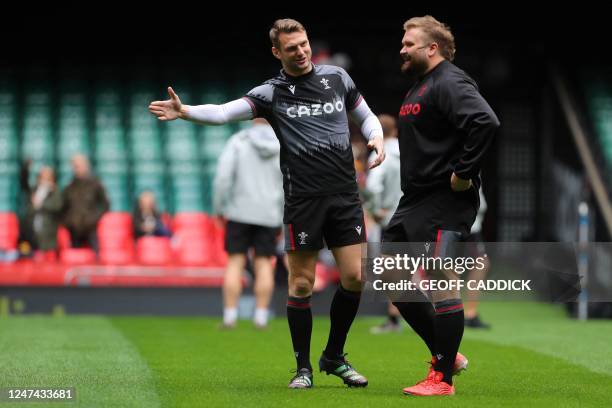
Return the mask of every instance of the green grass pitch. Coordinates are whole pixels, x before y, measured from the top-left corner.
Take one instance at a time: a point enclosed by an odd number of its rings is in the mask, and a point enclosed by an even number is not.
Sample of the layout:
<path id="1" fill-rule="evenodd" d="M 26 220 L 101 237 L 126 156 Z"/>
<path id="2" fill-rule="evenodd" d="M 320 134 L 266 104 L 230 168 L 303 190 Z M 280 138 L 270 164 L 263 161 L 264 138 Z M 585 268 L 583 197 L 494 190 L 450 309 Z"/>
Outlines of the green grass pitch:
<path id="1" fill-rule="evenodd" d="M 423 378 L 427 369 L 427 353 L 425 347 L 409 328 L 398 334 L 372 335 L 367 332 L 370 326 L 379 322 L 377 318 L 358 318 L 353 326 L 346 349 L 349 360 L 371 381 L 367 389 L 347 389 L 337 377 L 316 373 L 312 390 L 290 390 L 286 388 L 294 364 L 287 325 L 285 319 L 276 319 L 266 331 L 256 331 L 248 321 L 242 321 L 235 331 L 218 331 L 218 319 L 206 318 L 72 316 L 16 316 L 0 319 L 0 387 L 76 387 L 78 401 L 74 403 L 49 403 L 45 406 L 120 407 L 263 407 L 368 406 L 521 407 L 612 406 L 612 321 L 579 322 L 567 319 L 559 307 L 547 305 L 487 303 L 482 305 L 483 316 L 494 325 L 489 332 L 466 330 L 461 350 L 470 360 L 469 370 L 455 379 L 457 393 L 454 397 L 423 398 L 404 396 L 401 389 Z M 315 318 L 311 361 L 315 365 L 326 339 L 328 319 Z M 0 407 L 42 407 L 44 403 L 0 403 Z"/>

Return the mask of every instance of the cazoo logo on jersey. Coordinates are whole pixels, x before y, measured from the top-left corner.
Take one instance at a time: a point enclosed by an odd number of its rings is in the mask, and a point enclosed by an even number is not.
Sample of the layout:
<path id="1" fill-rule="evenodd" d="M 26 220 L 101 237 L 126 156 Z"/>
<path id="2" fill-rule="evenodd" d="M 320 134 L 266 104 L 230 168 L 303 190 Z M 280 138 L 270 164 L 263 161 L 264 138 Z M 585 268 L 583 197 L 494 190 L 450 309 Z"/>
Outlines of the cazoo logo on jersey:
<path id="1" fill-rule="evenodd" d="M 406 104 L 402 105 L 400 111 L 399 115 L 401 116 L 418 115 L 421 111 L 421 107 L 420 103 L 412 104 L 411 102 L 410 104 Z"/>
<path id="2" fill-rule="evenodd" d="M 300 105 L 288 107 L 286 111 L 287 116 L 294 118 L 300 118 L 304 116 L 321 116 L 325 114 L 331 114 L 336 111 L 341 113 L 344 109 L 344 104 L 341 100 L 337 100 L 337 101 L 320 104 Z"/>

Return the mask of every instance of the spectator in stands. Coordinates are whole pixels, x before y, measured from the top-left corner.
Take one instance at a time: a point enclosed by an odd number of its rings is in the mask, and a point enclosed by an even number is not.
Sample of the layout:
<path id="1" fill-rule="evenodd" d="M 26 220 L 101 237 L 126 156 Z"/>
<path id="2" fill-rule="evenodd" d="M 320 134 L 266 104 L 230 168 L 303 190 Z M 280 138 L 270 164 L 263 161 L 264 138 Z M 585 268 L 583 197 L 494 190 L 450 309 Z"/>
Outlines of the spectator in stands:
<path id="1" fill-rule="evenodd" d="M 28 160 L 23 163 L 21 170 L 20 181 L 22 190 L 27 198 L 25 209 L 21 222 L 22 238 L 28 242 L 32 250 L 48 252 L 57 250 L 57 241 L 58 229 L 61 218 L 61 212 L 63 204 L 63 200 L 61 192 L 57 187 L 55 171 L 50 167 L 43 165 L 38 174 L 36 184 L 32 187 L 29 183 L 29 169 L 32 161 Z"/>
<path id="2" fill-rule="evenodd" d="M 279 167 L 279 159 L 280 145 L 273 130 L 264 119 L 255 119 L 251 128 L 239 132 L 229 139 L 219 159 L 214 185 L 213 205 L 215 214 L 227 221 L 225 249 L 229 254 L 223 289 L 224 303 L 223 328 L 234 328 L 237 320 L 237 306 L 241 291 L 241 279 L 245 266 L 249 249 L 254 248 L 254 260 L 256 309 L 254 316 L 254 323 L 257 328 L 266 328 L 268 319 L 268 308 L 274 287 L 273 268 L 273 258 L 276 252 L 276 243 L 282 221 L 283 206 L 282 177 Z"/>
<path id="3" fill-rule="evenodd" d="M 137 239 L 144 236 L 170 237 L 171 234 L 167 226 L 165 225 L 157 208 L 155 194 L 151 191 L 143 191 L 138 198 L 138 202 L 134 210 L 133 217 L 134 235 Z"/>
<path id="4" fill-rule="evenodd" d="M 70 184 L 64 190 L 64 213 L 63 222 L 70 234 L 72 246 L 77 248 L 89 246 L 98 253 L 97 225 L 103 214 L 109 210 L 110 204 L 103 186 L 97 178 L 91 174 L 89 160 L 84 155 L 78 154 L 72 158 L 72 165 L 74 177 Z"/>

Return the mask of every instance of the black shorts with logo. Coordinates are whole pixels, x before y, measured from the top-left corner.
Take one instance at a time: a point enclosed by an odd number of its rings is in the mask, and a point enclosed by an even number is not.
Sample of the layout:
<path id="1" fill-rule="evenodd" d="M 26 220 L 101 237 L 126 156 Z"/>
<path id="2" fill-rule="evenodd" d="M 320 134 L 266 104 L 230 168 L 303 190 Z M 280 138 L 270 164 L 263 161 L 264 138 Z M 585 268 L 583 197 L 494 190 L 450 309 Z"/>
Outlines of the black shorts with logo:
<path id="1" fill-rule="evenodd" d="M 285 197 L 284 218 L 285 250 L 318 250 L 323 248 L 326 244 L 328 248 L 333 248 L 366 242 L 366 232 L 362 204 L 358 193 L 353 192 L 310 197 Z"/>
<path id="2" fill-rule="evenodd" d="M 409 194 L 404 194 L 400 200 L 397 210 L 383 233 L 382 242 L 439 242 L 443 240 L 455 241 L 465 241 L 468 236 L 480 204 L 478 192 L 474 186 L 462 192 L 453 192 L 449 184 L 435 188 L 413 192 Z"/>
<path id="3" fill-rule="evenodd" d="M 276 254 L 276 248 L 277 236 L 281 229 L 237 222 L 232 221 L 228 221 L 226 226 L 225 249 L 229 254 L 246 254 L 250 248 L 254 248 L 255 256 L 272 256 Z"/>

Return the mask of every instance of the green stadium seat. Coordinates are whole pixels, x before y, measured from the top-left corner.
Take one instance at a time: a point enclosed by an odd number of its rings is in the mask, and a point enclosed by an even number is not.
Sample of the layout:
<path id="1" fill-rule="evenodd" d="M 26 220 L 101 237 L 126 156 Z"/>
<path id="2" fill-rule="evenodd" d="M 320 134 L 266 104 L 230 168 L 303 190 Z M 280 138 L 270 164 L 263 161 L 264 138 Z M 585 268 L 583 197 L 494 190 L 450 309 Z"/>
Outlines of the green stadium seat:
<path id="1" fill-rule="evenodd" d="M 213 139 L 211 140 L 205 140 L 202 144 L 201 150 L 203 159 L 207 162 L 216 163 L 218 158 L 222 153 L 226 143 L 226 140 Z"/>
<path id="2" fill-rule="evenodd" d="M 0 119 L 0 160 L 13 160 L 17 159 L 18 155 L 18 137 L 17 132 L 15 127 L 11 125 L 5 127 L 2 123 L 2 119 Z"/>
<path id="3" fill-rule="evenodd" d="M 146 190 L 152 191 L 155 194 L 158 205 L 158 209 L 161 211 L 165 211 L 168 209 L 168 205 L 166 187 L 166 174 L 163 165 L 154 162 L 148 163 L 145 162 L 135 165 L 133 172 L 133 183 L 134 199 L 136 199 L 140 193 Z"/>
<path id="4" fill-rule="evenodd" d="M 57 157 L 60 163 L 67 162 L 76 154 L 83 154 L 90 157 L 91 149 L 86 131 L 76 128 L 60 130 L 58 134 L 57 151 Z"/>
<path id="5" fill-rule="evenodd" d="M 24 109 L 23 128 L 23 136 L 21 153 L 24 158 L 30 158 L 36 161 L 53 161 L 55 158 L 55 146 L 53 138 L 51 111 L 50 105 L 27 105 Z M 44 94 L 40 94 L 40 101 L 45 100 Z M 35 97 L 29 99 L 37 100 Z"/>
<path id="6" fill-rule="evenodd" d="M 17 211 L 18 198 L 20 194 L 19 175 L 19 165 L 14 161 L 0 161 L 0 212 L 13 212 Z"/>
<path id="7" fill-rule="evenodd" d="M 105 189 L 111 204 L 111 211 L 132 211 L 132 204 L 128 181 L 128 179 L 125 175 L 108 173 L 98 173 L 99 178 Z"/>
<path id="8" fill-rule="evenodd" d="M 18 199 L 20 190 L 19 181 L 13 178 L 5 177 L 0 175 L 0 212 L 17 212 L 17 207 Z"/>
<path id="9" fill-rule="evenodd" d="M 201 102 L 198 103 L 205 104 L 221 104 L 231 101 L 230 97 L 222 85 L 206 85 L 200 95 Z M 243 95 L 239 95 L 239 97 Z M 248 90 L 244 91 L 247 92 Z"/>
<path id="10" fill-rule="evenodd" d="M 163 157 L 163 149 L 160 134 L 157 127 L 139 127 L 128 132 L 127 136 L 130 144 L 131 158 L 132 162 L 151 161 L 161 161 Z"/>
<path id="11" fill-rule="evenodd" d="M 190 161 L 194 161 L 199 159 L 198 149 L 194 139 L 187 136 L 183 137 L 172 137 L 171 141 L 168 142 L 166 146 L 166 153 L 167 159 L 171 162 Z"/>
<path id="12" fill-rule="evenodd" d="M 184 212 L 205 212 L 206 208 L 203 199 L 201 195 L 193 194 L 183 194 L 181 195 L 176 195 L 172 196 L 173 202 L 173 211 L 171 211 L 175 213 Z"/>
<path id="13" fill-rule="evenodd" d="M 125 141 L 123 137 L 123 128 L 119 126 L 108 126 L 110 127 L 96 129 L 94 142 L 95 146 L 95 157 L 97 161 L 116 160 L 127 160 L 127 151 Z"/>
<path id="14" fill-rule="evenodd" d="M 58 115 L 57 152 L 57 157 L 60 162 L 64 162 L 71 159 L 75 154 L 80 153 L 89 156 L 91 152 L 89 137 L 88 120 L 88 112 L 85 94 L 79 90 L 78 86 L 85 87 L 78 82 L 70 81 L 62 84 L 62 90 L 74 89 L 74 91 L 63 93 L 60 97 L 60 104 Z"/>
<path id="15" fill-rule="evenodd" d="M 111 83 L 106 83 L 98 84 L 95 91 L 94 103 L 96 112 L 101 108 L 108 108 L 119 109 L 120 106 L 122 106 L 122 98 L 120 93 L 116 90 L 121 88 L 118 84 L 110 82 Z"/>
<path id="16" fill-rule="evenodd" d="M 176 163 L 171 163 L 169 170 L 169 191 L 172 202 L 173 212 L 201 211 L 205 210 L 203 191 L 203 174 L 201 165 L 197 162 L 178 162 Z"/>
<path id="17" fill-rule="evenodd" d="M 171 163 L 169 167 L 168 172 L 171 178 L 201 178 L 203 174 L 202 170 L 202 166 L 196 161 L 184 161 L 182 162 L 177 162 Z"/>

